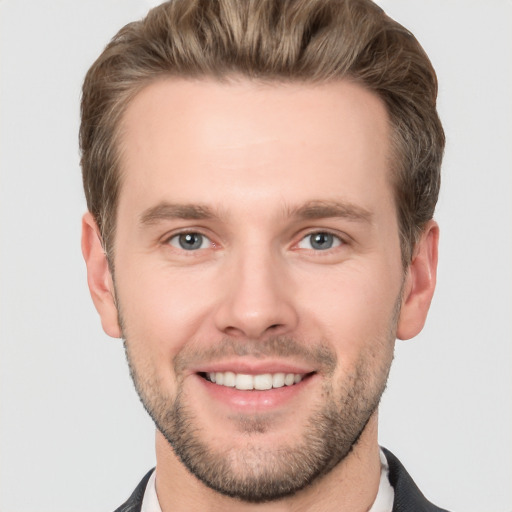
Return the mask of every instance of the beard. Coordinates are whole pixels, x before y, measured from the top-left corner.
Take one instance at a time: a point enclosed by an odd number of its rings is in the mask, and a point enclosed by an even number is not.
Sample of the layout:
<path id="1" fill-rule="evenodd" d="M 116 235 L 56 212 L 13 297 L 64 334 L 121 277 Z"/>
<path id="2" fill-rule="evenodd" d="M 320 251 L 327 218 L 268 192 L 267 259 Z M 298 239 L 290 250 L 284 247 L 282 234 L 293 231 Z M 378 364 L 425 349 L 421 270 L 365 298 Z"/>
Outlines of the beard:
<path id="1" fill-rule="evenodd" d="M 326 474 L 346 458 L 358 441 L 370 418 L 376 410 L 385 388 L 392 359 L 398 313 L 398 306 L 386 334 L 364 346 L 370 347 L 360 358 L 352 372 L 333 381 L 334 370 L 339 366 L 335 352 L 327 344 L 302 344 L 290 337 L 273 337 L 255 342 L 226 339 L 207 351 L 182 350 L 174 359 L 174 368 L 178 383 L 177 392 L 172 397 L 163 389 L 154 375 L 146 371 L 143 375 L 131 350 L 130 340 L 126 337 L 124 343 L 131 376 L 142 403 L 158 428 L 187 469 L 208 487 L 222 494 L 248 502 L 258 503 L 276 500 L 295 494 Z M 310 413 L 302 428 L 301 440 L 270 447 L 258 443 L 258 437 L 272 430 L 272 417 L 267 415 L 242 415 L 230 418 L 248 440 L 243 448 L 228 446 L 216 449 L 209 444 L 196 414 L 183 388 L 182 369 L 198 361 L 210 361 L 220 356 L 249 355 L 257 357 L 299 357 L 314 363 L 323 377 L 321 401 Z"/>

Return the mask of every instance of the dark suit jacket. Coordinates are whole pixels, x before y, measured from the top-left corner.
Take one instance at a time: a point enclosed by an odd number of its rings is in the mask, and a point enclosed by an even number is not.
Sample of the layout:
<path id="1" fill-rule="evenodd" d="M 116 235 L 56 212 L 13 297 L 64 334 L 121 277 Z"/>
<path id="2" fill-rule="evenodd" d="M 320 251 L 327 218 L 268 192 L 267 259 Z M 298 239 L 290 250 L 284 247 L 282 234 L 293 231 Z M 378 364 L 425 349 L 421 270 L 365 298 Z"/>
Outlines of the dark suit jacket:
<path id="1" fill-rule="evenodd" d="M 439 508 L 428 501 L 421 492 L 400 462 L 391 452 L 383 448 L 385 454 L 389 465 L 389 480 L 394 489 L 395 494 L 392 512 L 448 512 L 444 509 Z M 130 497 L 125 503 L 118 508 L 115 512 L 140 512 L 144 493 L 150 476 L 153 471 L 152 469 L 144 477 Z"/>

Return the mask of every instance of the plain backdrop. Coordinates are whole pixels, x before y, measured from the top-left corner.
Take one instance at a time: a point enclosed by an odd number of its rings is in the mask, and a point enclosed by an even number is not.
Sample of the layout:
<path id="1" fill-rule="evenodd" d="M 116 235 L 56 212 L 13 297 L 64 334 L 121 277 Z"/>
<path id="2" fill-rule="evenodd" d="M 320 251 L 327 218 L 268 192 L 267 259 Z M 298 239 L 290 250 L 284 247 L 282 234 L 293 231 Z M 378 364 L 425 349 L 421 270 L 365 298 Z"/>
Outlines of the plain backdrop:
<path id="1" fill-rule="evenodd" d="M 143 16 L 152 2 L 141 0 L 0 0 L 0 315 L 0 512 L 96 512 L 113 510 L 125 500 L 144 473 L 154 464 L 153 427 L 137 398 L 128 375 L 120 340 L 110 340 L 103 332 L 87 291 L 85 270 L 80 251 L 80 218 L 86 207 L 81 187 L 77 138 L 80 89 L 85 72 L 113 34 L 125 23 Z M 512 508 L 512 127 L 512 1 L 506 0 L 381 0 L 386 11 L 415 33 L 436 66 L 440 84 L 439 109 L 448 136 L 442 190 L 436 217 L 442 229 L 438 286 L 425 331 L 413 341 L 398 342 L 394 366 L 381 409 L 381 444 L 395 451 L 429 499 L 451 510 L 469 512 L 510 512 Z"/>

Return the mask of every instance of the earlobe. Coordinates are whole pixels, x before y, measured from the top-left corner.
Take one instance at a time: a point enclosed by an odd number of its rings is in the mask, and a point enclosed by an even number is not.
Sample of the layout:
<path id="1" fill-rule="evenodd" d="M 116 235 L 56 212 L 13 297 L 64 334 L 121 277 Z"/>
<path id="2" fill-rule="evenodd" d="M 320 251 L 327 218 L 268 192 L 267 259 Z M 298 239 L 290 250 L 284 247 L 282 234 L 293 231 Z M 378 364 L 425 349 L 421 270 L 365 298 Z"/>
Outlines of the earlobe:
<path id="1" fill-rule="evenodd" d="M 119 325 L 117 308 L 115 303 L 113 282 L 106 256 L 102 246 L 101 239 L 97 225 L 91 213 L 87 212 L 82 219 L 82 241 L 81 239 L 82 252 L 87 268 L 87 280 L 92 299 L 101 319 L 103 330 L 110 336 L 116 338 L 121 338 L 121 330 Z"/>
<path id="2" fill-rule="evenodd" d="M 439 228 L 436 222 L 431 219 L 427 224 L 420 238 L 415 247 L 413 257 L 408 269 L 403 291 L 402 305 L 397 330 L 397 338 L 404 340 L 409 339 L 417 335 L 423 328 L 428 312 L 436 285 L 438 254 Z"/>

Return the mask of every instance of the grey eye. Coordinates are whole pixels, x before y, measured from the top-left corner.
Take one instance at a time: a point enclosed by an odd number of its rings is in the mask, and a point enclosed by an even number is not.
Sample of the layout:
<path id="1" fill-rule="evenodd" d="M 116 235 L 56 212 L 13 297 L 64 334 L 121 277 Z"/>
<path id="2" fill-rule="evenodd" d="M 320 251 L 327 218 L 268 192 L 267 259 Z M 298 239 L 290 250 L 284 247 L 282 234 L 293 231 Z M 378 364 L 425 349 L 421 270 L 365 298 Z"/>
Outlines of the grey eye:
<path id="1" fill-rule="evenodd" d="M 342 242 L 340 238 L 330 233 L 326 232 L 318 232 L 309 234 L 305 237 L 299 242 L 298 247 L 302 249 L 311 249 L 319 251 L 331 249 L 331 248 L 340 246 Z"/>
<path id="2" fill-rule="evenodd" d="M 192 251 L 208 247 L 210 243 L 208 238 L 199 233 L 194 233 L 182 233 L 174 236 L 169 240 L 169 244 L 174 247 L 182 249 L 188 251 Z"/>

